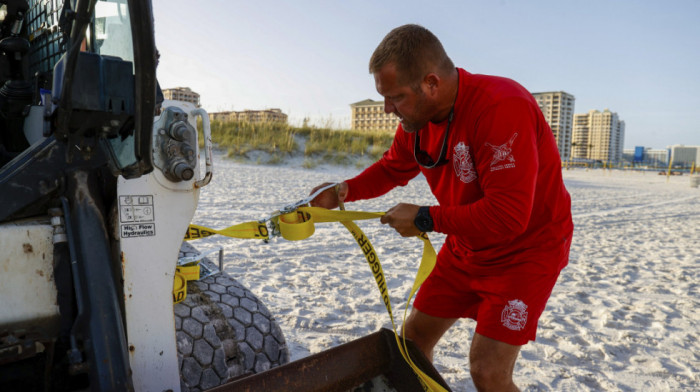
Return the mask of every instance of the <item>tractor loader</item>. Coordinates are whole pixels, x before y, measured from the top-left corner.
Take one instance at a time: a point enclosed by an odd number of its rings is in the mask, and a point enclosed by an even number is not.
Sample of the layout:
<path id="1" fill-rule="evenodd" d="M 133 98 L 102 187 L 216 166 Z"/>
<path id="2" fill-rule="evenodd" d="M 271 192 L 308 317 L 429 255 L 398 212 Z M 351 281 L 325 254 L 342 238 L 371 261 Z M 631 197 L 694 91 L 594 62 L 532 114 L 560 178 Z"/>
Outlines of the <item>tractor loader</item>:
<path id="1" fill-rule="evenodd" d="M 392 331 L 385 330 L 291 363 L 282 331 L 267 308 L 251 292 L 207 258 L 201 261 L 203 275 L 188 283 L 185 300 L 175 295 L 178 281 L 177 261 L 198 255 L 198 251 L 182 241 L 196 208 L 200 189 L 213 180 L 212 143 L 207 112 L 189 103 L 163 100 L 156 79 L 157 56 L 150 0 L 0 0 L 0 243 L 0 391 L 374 391 L 424 390 L 400 354 Z M 411 358 L 434 379 L 447 386 L 429 362 L 408 341 Z M 200 159 L 200 138 L 204 138 L 203 163 Z"/>

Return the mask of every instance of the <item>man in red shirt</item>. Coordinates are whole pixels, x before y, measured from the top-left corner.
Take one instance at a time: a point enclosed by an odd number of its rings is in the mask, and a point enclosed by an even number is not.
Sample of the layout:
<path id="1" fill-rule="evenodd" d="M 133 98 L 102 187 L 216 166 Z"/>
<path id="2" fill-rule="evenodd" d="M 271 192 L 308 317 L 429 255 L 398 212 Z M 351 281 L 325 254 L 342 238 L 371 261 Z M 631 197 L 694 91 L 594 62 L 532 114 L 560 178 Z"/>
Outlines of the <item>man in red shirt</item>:
<path id="1" fill-rule="evenodd" d="M 454 66 L 437 38 L 425 28 L 415 25 L 405 25 L 392 30 L 377 47 L 370 61 L 370 71 L 374 76 L 377 91 L 385 98 L 385 112 L 397 115 L 400 121 L 393 144 L 380 160 L 355 177 L 340 184 L 337 192 L 330 190 L 319 195 L 311 204 L 334 209 L 340 201 L 351 201 L 381 196 L 396 186 L 402 186 L 420 173 L 424 175 L 439 205 L 425 206 L 401 203 L 391 208 L 381 220 L 404 236 L 414 236 L 422 232 L 438 231 L 447 235 L 438 257 L 436 267 L 418 292 L 403 332 L 432 360 L 433 347 L 458 318 L 473 318 L 477 323 L 469 354 L 471 376 L 478 390 L 518 390 L 512 380 L 512 372 L 521 346 L 535 339 L 537 323 L 561 270 L 567 263 L 573 230 L 570 199 L 562 180 L 560 159 L 554 137 L 532 95 L 515 81 L 499 77 L 473 74 Z"/>

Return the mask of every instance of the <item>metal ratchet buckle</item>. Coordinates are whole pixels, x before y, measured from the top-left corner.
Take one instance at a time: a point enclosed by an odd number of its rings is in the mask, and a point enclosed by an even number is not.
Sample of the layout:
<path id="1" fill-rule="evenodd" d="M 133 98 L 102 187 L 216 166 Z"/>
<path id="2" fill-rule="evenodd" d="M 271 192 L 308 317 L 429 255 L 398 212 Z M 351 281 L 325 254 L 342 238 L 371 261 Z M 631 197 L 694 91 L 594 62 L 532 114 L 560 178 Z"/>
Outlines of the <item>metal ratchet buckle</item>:
<path id="1" fill-rule="evenodd" d="M 258 220 L 259 223 L 268 223 L 269 233 L 269 237 L 282 236 L 279 227 L 279 216 L 296 211 L 299 207 L 306 206 L 315 198 L 323 192 L 338 185 L 338 183 L 333 183 L 321 188 L 307 197 L 296 202 L 286 205 L 280 209 L 271 213 L 271 214 Z"/>

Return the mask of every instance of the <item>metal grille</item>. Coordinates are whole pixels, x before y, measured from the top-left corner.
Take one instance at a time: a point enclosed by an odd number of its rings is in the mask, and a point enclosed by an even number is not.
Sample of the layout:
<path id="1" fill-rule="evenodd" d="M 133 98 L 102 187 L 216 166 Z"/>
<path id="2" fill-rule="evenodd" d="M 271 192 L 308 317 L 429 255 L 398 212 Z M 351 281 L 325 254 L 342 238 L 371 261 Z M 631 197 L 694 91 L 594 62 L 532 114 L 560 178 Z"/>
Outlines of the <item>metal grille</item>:
<path id="1" fill-rule="evenodd" d="M 28 12 L 28 28 L 30 47 L 28 54 L 30 76 L 38 72 L 50 72 L 65 51 L 65 44 L 62 43 L 62 33 L 59 29 L 59 18 L 63 6 L 64 0 L 30 0 L 30 8 Z"/>

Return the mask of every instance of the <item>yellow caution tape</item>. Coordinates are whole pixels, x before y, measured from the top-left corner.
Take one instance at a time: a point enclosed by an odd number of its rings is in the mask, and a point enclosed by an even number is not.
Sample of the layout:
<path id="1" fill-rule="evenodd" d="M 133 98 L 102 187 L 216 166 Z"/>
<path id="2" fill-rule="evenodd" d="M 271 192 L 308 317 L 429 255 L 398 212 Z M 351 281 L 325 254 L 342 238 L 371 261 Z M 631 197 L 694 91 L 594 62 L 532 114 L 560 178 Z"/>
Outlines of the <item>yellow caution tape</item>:
<path id="1" fill-rule="evenodd" d="M 182 275 L 187 281 L 198 280 L 200 277 L 200 266 L 197 262 L 196 264 L 184 265 L 176 267 L 176 271 Z"/>
<path id="2" fill-rule="evenodd" d="M 175 274 L 173 290 L 173 303 L 178 303 L 183 301 L 186 297 L 187 292 L 186 291 L 187 286 L 186 279 L 181 273 L 177 272 Z"/>
<path id="3" fill-rule="evenodd" d="M 372 272 L 383 302 L 389 314 L 399 350 L 406 361 L 418 377 L 425 391 L 446 392 L 445 388 L 426 374 L 410 359 L 404 337 L 399 337 L 394 319 L 387 287 L 386 279 L 378 257 L 370 241 L 362 231 L 353 221 L 380 218 L 384 212 L 375 212 L 332 210 L 317 207 L 299 207 L 296 211 L 281 215 L 277 219 L 282 237 L 291 241 L 303 240 L 311 236 L 315 232 L 314 223 L 340 222 L 348 229 L 355 239 L 362 251 Z M 246 222 L 220 230 L 216 230 L 196 225 L 190 225 L 184 240 L 203 238 L 211 235 L 218 234 L 234 238 L 251 239 L 270 239 L 265 223 L 255 222 Z M 436 263 L 436 253 L 428 237 L 424 232 L 418 236 L 424 243 L 422 259 L 417 274 L 404 310 L 403 323 L 404 328 L 409 303 L 418 289 L 430 274 Z"/>

